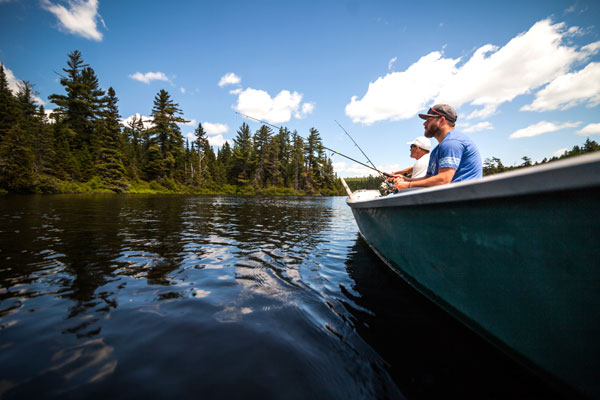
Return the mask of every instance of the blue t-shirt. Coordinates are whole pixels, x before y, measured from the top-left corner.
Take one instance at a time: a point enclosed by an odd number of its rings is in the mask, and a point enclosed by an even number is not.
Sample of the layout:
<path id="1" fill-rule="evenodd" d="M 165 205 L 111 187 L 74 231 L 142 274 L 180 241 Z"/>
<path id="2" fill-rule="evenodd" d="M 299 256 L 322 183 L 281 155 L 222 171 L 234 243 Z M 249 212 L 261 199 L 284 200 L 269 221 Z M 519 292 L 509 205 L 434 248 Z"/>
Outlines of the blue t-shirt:
<path id="1" fill-rule="evenodd" d="M 482 164 L 481 157 L 477 148 L 468 136 L 459 132 L 454 131 L 450 131 L 445 137 L 439 145 L 432 150 L 430 157 L 427 175 L 432 176 L 437 175 L 440 168 L 450 168 L 457 169 L 451 182 L 456 182 L 480 178 L 482 177 Z"/>

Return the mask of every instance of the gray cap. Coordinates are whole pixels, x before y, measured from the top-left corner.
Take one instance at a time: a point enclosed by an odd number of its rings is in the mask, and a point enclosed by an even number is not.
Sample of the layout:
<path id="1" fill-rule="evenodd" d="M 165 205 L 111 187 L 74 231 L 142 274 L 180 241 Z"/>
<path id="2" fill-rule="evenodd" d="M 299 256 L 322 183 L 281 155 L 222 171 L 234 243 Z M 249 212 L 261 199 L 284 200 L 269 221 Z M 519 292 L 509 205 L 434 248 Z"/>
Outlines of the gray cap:
<path id="1" fill-rule="evenodd" d="M 419 118 L 426 119 L 430 117 L 438 117 L 442 116 L 452 123 L 456 122 L 457 118 L 457 114 L 454 108 L 449 105 L 445 104 L 436 104 L 428 110 L 427 114 L 419 114 Z"/>

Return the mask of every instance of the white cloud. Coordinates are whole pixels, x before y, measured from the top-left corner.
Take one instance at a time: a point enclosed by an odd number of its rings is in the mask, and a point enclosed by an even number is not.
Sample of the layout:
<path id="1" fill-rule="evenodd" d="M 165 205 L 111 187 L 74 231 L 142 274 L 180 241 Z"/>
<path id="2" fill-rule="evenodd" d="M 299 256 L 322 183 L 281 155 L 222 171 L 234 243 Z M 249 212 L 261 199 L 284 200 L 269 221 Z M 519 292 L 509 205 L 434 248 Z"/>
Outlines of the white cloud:
<path id="1" fill-rule="evenodd" d="M 144 83 L 148 84 L 152 81 L 157 80 L 163 81 L 170 82 L 169 78 L 162 72 L 149 72 L 145 73 L 137 72 L 129 76 L 130 78 Z"/>
<path id="2" fill-rule="evenodd" d="M 293 114 L 297 114 L 302 99 L 302 95 L 294 91 L 293 93 L 287 90 L 283 90 L 273 98 L 265 91 L 248 88 L 239 93 L 237 104 L 234 109 L 243 114 L 275 124 L 289 121 Z"/>
<path id="3" fill-rule="evenodd" d="M 392 68 L 394 63 L 397 61 L 397 57 L 393 57 L 388 63 L 388 69 L 390 72 Z"/>
<path id="4" fill-rule="evenodd" d="M 224 137 L 220 134 L 212 136 L 207 136 L 208 141 L 211 146 L 215 146 L 219 147 L 223 146 L 225 142 L 229 142 L 232 143 L 228 140 L 224 139 Z M 183 136 L 191 142 L 195 141 L 196 137 L 194 132 L 189 132 L 183 135 Z"/>
<path id="5" fill-rule="evenodd" d="M 81 36 L 85 38 L 97 41 L 101 41 L 103 37 L 102 33 L 97 28 L 97 21 L 100 21 L 105 28 L 107 28 L 101 16 L 98 12 L 98 0 L 68 0 L 67 4 L 68 9 L 62 5 L 54 4 L 48 0 L 41 0 L 42 7 L 56 16 L 60 23 L 59 29 L 68 31 L 73 34 Z"/>
<path id="6" fill-rule="evenodd" d="M 315 107 L 315 103 L 311 103 L 303 103 L 301 109 L 294 114 L 297 119 L 301 119 L 305 117 L 313 112 Z"/>
<path id="7" fill-rule="evenodd" d="M 581 122 L 557 124 L 552 122 L 542 121 L 538 123 L 516 131 L 509 136 L 510 139 L 529 137 L 537 136 L 542 134 L 556 131 L 569 128 L 573 128 L 579 126 Z"/>
<path id="8" fill-rule="evenodd" d="M 567 150 L 568 152 L 568 149 L 567 148 L 563 148 L 558 150 L 553 153 L 553 156 L 558 157 L 562 156 Z"/>
<path id="9" fill-rule="evenodd" d="M 207 138 L 211 146 L 215 146 L 220 147 L 224 145 L 224 144 L 227 140 L 220 134 L 218 135 L 212 136 L 208 136 Z"/>
<path id="10" fill-rule="evenodd" d="M 227 85 L 239 84 L 241 82 L 241 78 L 236 75 L 233 73 L 226 73 L 220 80 L 218 84 L 219 88 Z"/>
<path id="11" fill-rule="evenodd" d="M 582 136 L 600 134 L 600 123 L 593 123 L 587 125 L 575 133 Z"/>
<path id="12" fill-rule="evenodd" d="M 468 133 L 481 131 L 486 130 L 490 130 L 494 129 L 493 125 L 489 122 L 485 121 L 486 122 L 481 122 L 471 126 L 467 124 L 465 127 L 461 128 L 463 132 L 464 132 Z"/>
<path id="13" fill-rule="evenodd" d="M 522 107 L 521 110 L 536 111 L 547 111 L 559 109 L 565 110 L 581 104 L 587 103 L 588 108 L 600 104 L 600 63 L 590 63 L 586 67 L 579 71 L 562 75 L 556 78 L 536 94 L 534 101 L 530 104 Z"/>
<path id="14" fill-rule="evenodd" d="M 229 93 L 235 95 L 239 95 L 243 90 L 242 88 L 236 88 L 238 89 L 230 90 Z"/>
<path id="15" fill-rule="evenodd" d="M 228 132 L 229 128 L 227 125 L 219 123 L 215 123 L 203 122 L 202 125 L 207 135 L 215 135 L 224 133 Z"/>
<path id="16" fill-rule="evenodd" d="M 459 59 L 443 59 L 441 52 L 433 52 L 420 59 L 403 72 L 392 72 L 370 84 L 366 94 L 359 100 L 356 95 L 352 97 L 350 103 L 346 105 L 345 112 L 353 121 L 369 125 L 377 121 L 407 119 L 412 117 L 422 110 L 431 99 L 438 94 L 441 86 L 451 78 L 455 71 L 455 66 Z"/>
<path id="17" fill-rule="evenodd" d="M 501 104 L 512 101 L 515 97 L 527 94 L 569 72 L 572 66 L 585 60 L 597 51 L 600 45 L 593 43 L 580 48 L 563 43 L 565 39 L 575 34 L 577 29 L 569 28 L 563 23 L 553 24 L 551 20 L 547 19 L 536 23 L 528 31 L 518 35 L 502 47 L 487 44 L 478 48 L 464 64 L 460 65 L 461 59 L 445 58 L 441 52 L 433 52 L 423 57 L 402 72 L 390 73 L 369 84 L 368 90 L 362 99 L 354 95 L 346 108 L 346 113 L 355 122 L 370 124 L 377 121 L 407 119 L 412 117 L 432 103 L 448 103 L 459 109 L 464 103 L 480 107 L 467 118 L 486 118 L 493 114 Z"/>
<path id="18" fill-rule="evenodd" d="M 498 106 L 492 105 L 487 105 L 483 107 L 483 108 L 475 110 L 465 117 L 466 120 L 475 119 L 481 119 L 489 117 L 496 113 L 497 107 Z"/>
<path id="19" fill-rule="evenodd" d="M 129 127 L 129 123 L 132 122 L 132 121 L 134 117 L 138 120 L 141 118 L 143 122 L 144 129 L 148 129 L 154 126 L 153 122 L 153 118 L 151 117 L 144 116 L 138 113 L 135 114 L 130 116 L 120 121 L 123 126 L 128 127 Z"/>

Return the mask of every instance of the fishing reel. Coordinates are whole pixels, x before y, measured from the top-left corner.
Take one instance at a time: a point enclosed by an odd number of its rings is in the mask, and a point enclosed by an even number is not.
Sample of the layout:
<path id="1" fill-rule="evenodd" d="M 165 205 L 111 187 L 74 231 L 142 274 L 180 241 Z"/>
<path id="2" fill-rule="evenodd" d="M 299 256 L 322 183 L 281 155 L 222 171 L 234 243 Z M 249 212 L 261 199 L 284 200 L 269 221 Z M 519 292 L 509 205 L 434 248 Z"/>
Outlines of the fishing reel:
<path id="1" fill-rule="evenodd" d="M 383 196 L 396 192 L 396 188 L 394 184 L 387 180 L 383 180 L 380 185 L 380 190 Z"/>

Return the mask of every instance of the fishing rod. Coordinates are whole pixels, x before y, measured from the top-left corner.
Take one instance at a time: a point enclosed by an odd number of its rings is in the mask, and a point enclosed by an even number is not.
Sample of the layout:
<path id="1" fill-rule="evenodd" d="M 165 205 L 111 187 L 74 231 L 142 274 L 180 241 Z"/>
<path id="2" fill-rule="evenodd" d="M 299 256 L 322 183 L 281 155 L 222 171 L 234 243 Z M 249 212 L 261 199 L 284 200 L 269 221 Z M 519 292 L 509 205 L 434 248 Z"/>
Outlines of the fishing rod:
<path id="1" fill-rule="evenodd" d="M 361 152 L 365 157 L 370 164 L 372 165 L 375 170 L 377 170 L 374 164 L 364 152 L 352 137 L 345 129 L 337 120 L 334 120 L 338 125 L 346 134 L 352 141 L 355 145 Z M 380 171 L 380 176 L 381 174 L 383 178 L 383 174 Z"/>
<path id="2" fill-rule="evenodd" d="M 379 170 L 373 166 L 368 165 L 336 151 L 328 147 L 321 145 L 321 147 L 334 153 L 350 160 L 358 164 L 373 170 L 377 171 L 378 173 L 387 177 L 394 177 L 390 174 L 386 173 Z M 278 129 L 282 129 L 282 127 L 277 126 L 256 118 L 236 111 L 235 113 L 245 117 L 256 121 L 272 127 Z"/>

